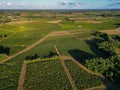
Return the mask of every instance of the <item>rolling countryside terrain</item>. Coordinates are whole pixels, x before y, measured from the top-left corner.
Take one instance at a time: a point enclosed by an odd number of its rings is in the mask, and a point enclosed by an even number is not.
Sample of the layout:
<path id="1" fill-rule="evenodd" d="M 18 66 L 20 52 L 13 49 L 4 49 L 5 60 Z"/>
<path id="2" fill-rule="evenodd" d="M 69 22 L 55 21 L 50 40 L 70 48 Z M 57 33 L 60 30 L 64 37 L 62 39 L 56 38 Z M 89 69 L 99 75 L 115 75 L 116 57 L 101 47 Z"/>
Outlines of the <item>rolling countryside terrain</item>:
<path id="1" fill-rule="evenodd" d="M 86 11 L 72 10 L 74 11 L 66 10 L 35 10 L 28 11 L 26 10 L 4 10 L 0 12 L 0 90 L 120 90 L 120 11 L 108 10 L 100 11 L 94 10 Z"/>

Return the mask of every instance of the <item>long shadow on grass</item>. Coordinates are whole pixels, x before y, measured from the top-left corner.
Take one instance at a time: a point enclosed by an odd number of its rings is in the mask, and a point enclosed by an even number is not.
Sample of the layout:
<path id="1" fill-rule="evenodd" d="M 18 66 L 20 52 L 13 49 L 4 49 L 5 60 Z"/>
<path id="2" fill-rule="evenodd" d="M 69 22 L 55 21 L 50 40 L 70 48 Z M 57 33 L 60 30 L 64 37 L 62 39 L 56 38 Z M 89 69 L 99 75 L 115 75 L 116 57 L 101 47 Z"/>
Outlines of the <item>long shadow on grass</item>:
<path id="1" fill-rule="evenodd" d="M 8 47 L 0 46 L 0 54 L 5 54 L 9 55 L 10 52 L 10 48 Z"/>
<path id="2" fill-rule="evenodd" d="M 102 43 L 104 40 L 96 38 L 89 40 L 85 40 L 85 41 L 89 46 L 91 50 L 95 53 L 97 57 L 101 57 L 106 58 L 108 57 L 108 54 L 99 50 L 97 47 L 98 42 L 99 43 Z"/>
<path id="3" fill-rule="evenodd" d="M 118 28 L 120 27 L 120 23 L 118 23 L 113 25 L 117 26 L 115 27 Z"/>
<path id="4" fill-rule="evenodd" d="M 97 57 L 89 53 L 76 49 L 72 50 L 68 50 L 69 54 L 75 59 L 82 64 L 86 63 L 85 62 L 85 60 L 90 59 L 95 57 Z M 102 78 L 100 77 L 102 81 L 106 87 L 106 89 L 97 89 L 100 90 L 118 90 L 120 89 L 116 89 L 118 88 L 112 84 L 109 84 L 108 81 L 104 78 Z"/>
<path id="5" fill-rule="evenodd" d="M 72 50 L 68 50 L 68 53 L 75 59 L 79 62 L 81 63 L 85 63 L 86 58 L 87 59 L 90 59 L 94 57 L 95 57 L 95 56 L 89 53 L 76 49 Z"/>

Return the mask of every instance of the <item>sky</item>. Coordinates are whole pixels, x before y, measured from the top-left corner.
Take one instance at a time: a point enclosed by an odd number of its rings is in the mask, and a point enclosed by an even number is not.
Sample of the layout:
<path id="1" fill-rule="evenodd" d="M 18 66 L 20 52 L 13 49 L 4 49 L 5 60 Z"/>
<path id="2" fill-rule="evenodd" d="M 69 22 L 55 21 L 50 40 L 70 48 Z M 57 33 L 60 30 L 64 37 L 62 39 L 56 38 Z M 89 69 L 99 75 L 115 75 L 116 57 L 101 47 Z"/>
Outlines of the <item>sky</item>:
<path id="1" fill-rule="evenodd" d="M 0 9 L 120 9 L 120 0 L 0 0 Z"/>

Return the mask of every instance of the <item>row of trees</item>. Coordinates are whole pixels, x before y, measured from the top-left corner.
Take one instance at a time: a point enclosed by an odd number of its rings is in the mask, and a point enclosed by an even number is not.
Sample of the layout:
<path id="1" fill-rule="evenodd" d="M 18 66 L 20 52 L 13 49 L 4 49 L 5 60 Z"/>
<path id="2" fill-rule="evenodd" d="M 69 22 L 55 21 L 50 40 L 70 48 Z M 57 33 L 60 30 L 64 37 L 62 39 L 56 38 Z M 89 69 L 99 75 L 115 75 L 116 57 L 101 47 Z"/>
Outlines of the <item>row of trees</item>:
<path id="1" fill-rule="evenodd" d="M 113 56 L 107 59 L 99 58 L 94 58 L 90 60 L 86 60 L 86 62 L 85 66 L 90 69 L 94 71 L 94 72 L 101 73 L 110 80 L 115 83 L 120 87 L 120 56 L 118 55 L 114 55 L 116 56 Z"/>
<path id="2" fill-rule="evenodd" d="M 8 36 L 6 35 L 0 35 L 0 38 L 4 38 Z"/>
<path id="3" fill-rule="evenodd" d="M 7 23 L 13 21 L 11 19 L 7 18 L 4 18 L 0 19 L 0 24 L 2 24 Z"/>
<path id="4" fill-rule="evenodd" d="M 49 55 L 46 55 L 42 57 L 41 57 L 36 53 L 32 55 L 26 56 L 26 58 L 24 59 L 29 60 L 34 60 L 38 58 L 48 58 L 52 57 L 57 56 L 57 54 L 51 51 L 47 54 Z"/>
<path id="5" fill-rule="evenodd" d="M 111 56 L 111 55 L 115 55 L 119 53 L 116 52 L 116 49 L 120 48 L 120 42 L 116 40 L 117 41 L 111 40 L 113 41 L 106 41 L 98 44 L 98 49 L 106 53 Z"/>
<path id="6" fill-rule="evenodd" d="M 112 55 L 116 55 L 119 53 L 115 51 L 120 48 L 120 36 L 119 35 L 115 35 L 111 36 L 105 33 L 103 33 L 96 31 L 98 32 L 95 32 L 92 34 L 98 38 L 102 39 L 102 42 L 96 43 L 97 48 L 101 51 L 105 53 L 105 54 L 111 56 Z"/>
<path id="7" fill-rule="evenodd" d="M 118 85 L 120 88 L 120 76 L 119 78 L 120 74 L 120 56 L 118 52 L 117 51 L 118 48 L 119 50 L 120 46 L 120 36 L 118 35 L 113 35 L 111 36 L 104 33 L 99 32 L 96 32 L 92 34 L 94 35 L 98 38 L 101 38 L 102 40 L 102 42 L 96 43 L 96 45 L 98 49 L 99 50 L 103 52 L 107 57 L 108 58 L 102 58 L 102 57 L 90 59 L 91 60 L 86 60 L 85 62 L 85 66 L 90 69 L 94 71 L 95 72 L 100 73 L 102 74 L 114 83 Z"/>

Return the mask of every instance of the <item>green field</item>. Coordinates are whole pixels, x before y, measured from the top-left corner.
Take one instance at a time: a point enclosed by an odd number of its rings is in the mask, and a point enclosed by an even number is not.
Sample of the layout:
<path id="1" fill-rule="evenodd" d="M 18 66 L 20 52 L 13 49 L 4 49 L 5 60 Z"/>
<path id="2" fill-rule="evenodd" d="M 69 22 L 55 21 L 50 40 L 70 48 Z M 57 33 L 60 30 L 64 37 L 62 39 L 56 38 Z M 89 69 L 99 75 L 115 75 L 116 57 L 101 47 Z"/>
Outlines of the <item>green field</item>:
<path id="1" fill-rule="evenodd" d="M 54 90 L 52 89 L 57 90 L 72 90 L 72 88 L 67 77 L 65 72 L 60 61 L 61 60 L 55 60 L 51 61 L 45 61 L 34 63 L 32 63 L 27 65 L 27 73 L 25 79 L 24 86 L 24 90 Z"/>
<path id="2" fill-rule="evenodd" d="M 5 54 L 0 54 L 0 61 L 5 60 L 3 59 L 7 58 L 7 55 Z"/>
<path id="3" fill-rule="evenodd" d="M 82 90 L 89 88 L 100 86 L 104 84 L 104 80 L 103 82 L 100 77 L 93 75 L 87 72 L 78 66 L 73 62 L 69 60 L 65 61 L 67 68 L 68 68 L 70 73 L 72 77 L 75 82 L 76 85 L 79 90 L 81 89 Z"/>
<path id="4" fill-rule="evenodd" d="M 105 69 L 104 65 L 101 66 L 102 63 L 95 61 L 98 66 L 100 65 L 100 68 L 104 68 L 104 73 L 98 72 L 102 74 L 109 80 L 114 84 L 119 86 L 119 78 L 120 74 L 119 67 L 120 69 L 119 62 L 119 51 L 120 47 L 118 44 L 117 47 L 113 41 L 120 42 L 119 30 L 120 24 L 120 18 L 119 11 L 86 11 L 82 12 L 78 11 L 25 11 L 18 11 L 20 12 L 14 11 L 9 12 L 7 11 L 1 11 L 0 14 L 0 90 L 17 90 L 19 78 L 22 67 L 24 61 L 28 61 L 27 74 L 25 80 L 24 86 L 25 90 L 72 90 L 70 83 L 67 77 L 59 59 L 57 59 L 50 61 L 51 59 L 57 56 L 59 58 L 55 49 L 53 45 L 56 45 L 61 55 L 61 56 L 65 56 L 72 57 L 77 60 L 80 64 L 86 65 L 86 60 L 95 60 L 92 58 L 102 58 L 106 60 L 111 61 L 109 59 L 112 55 L 109 56 L 108 53 L 111 53 L 111 49 L 116 52 L 115 54 L 117 58 L 112 58 L 113 61 L 117 60 L 111 66 L 109 62 L 108 65 L 109 68 Z M 79 90 L 83 90 L 85 89 L 102 85 L 104 82 L 101 81 L 100 78 L 85 71 L 81 68 L 71 61 L 67 60 L 65 62 L 75 83 Z M 31 49 L 13 58 L 6 62 L 1 64 L 5 59 L 17 53 L 25 48 L 29 48 Z M 118 30 L 118 35 L 109 35 L 99 32 L 106 30 L 113 30 Z M 33 48 L 30 48 L 31 45 L 36 43 L 41 38 L 43 41 L 39 44 Z M 54 31 L 55 33 L 54 35 L 43 40 L 43 37 Z M 94 64 L 92 69 L 89 67 L 91 70 L 95 68 Z M 13 18 L 12 20 L 8 17 L 10 16 Z M 46 61 L 46 58 L 50 59 L 50 60 Z M 112 70 L 112 74 L 108 71 Z M 56 33 L 58 30 L 61 33 Z M 63 34 L 63 31 L 68 32 Z M 43 79 L 37 79 L 41 77 Z M 87 65 L 89 66 L 89 63 Z M 112 69 L 115 68 L 115 70 Z"/>

